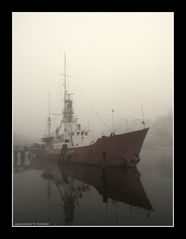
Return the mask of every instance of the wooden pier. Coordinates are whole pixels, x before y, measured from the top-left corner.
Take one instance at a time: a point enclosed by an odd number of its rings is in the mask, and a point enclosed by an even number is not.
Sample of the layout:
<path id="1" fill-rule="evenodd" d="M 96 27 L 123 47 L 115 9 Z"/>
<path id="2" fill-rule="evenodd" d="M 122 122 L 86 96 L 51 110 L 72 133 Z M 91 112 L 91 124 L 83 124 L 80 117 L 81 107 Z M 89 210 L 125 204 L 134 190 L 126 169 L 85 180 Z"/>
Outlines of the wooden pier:
<path id="1" fill-rule="evenodd" d="M 25 160 L 32 160 L 36 158 L 36 153 L 33 149 L 32 151 L 28 146 L 14 146 L 13 151 L 13 163 L 14 167 L 19 166 L 23 166 L 25 164 Z"/>

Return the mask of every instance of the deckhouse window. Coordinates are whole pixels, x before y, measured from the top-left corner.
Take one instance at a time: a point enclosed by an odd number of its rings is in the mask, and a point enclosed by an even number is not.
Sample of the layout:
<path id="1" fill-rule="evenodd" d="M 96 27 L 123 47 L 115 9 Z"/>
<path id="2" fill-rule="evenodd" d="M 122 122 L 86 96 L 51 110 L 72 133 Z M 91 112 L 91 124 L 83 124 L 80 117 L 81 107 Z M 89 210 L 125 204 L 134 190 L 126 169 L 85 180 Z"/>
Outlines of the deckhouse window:
<path id="1" fill-rule="evenodd" d="M 86 137 L 88 134 L 88 132 L 85 132 Z"/>
<path id="2" fill-rule="evenodd" d="M 78 135 L 81 133 L 78 131 L 77 134 Z"/>
<path id="3" fill-rule="evenodd" d="M 84 135 L 84 131 L 81 131 L 81 135 Z"/>
<path id="4" fill-rule="evenodd" d="M 65 139 L 65 143 L 69 143 L 69 139 Z"/>

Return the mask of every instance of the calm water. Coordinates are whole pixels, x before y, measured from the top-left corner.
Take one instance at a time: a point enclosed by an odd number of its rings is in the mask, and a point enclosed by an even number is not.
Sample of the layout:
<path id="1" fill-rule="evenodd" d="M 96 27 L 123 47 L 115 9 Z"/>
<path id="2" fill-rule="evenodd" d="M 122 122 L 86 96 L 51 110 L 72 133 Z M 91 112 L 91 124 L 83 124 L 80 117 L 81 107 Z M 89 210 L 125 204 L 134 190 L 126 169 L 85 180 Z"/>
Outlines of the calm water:
<path id="1" fill-rule="evenodd" d="M 67 167 L 60 165 L 56 162 L 47 160 L 40 160 L 33 157 L 26 156 L 25 160 L 18 159 L 14 162 L 13 189 L 13 221 L 14 225 L 32 225 L 39 226 L 66 225 L 172 225 L 172 151 L 168 148 L 157 148 L 148 146 L 144 144 L 140 156 L 141 160 L 135 169 L 107 168 L 104 172 L 98 167 L 71 165 Z"/>

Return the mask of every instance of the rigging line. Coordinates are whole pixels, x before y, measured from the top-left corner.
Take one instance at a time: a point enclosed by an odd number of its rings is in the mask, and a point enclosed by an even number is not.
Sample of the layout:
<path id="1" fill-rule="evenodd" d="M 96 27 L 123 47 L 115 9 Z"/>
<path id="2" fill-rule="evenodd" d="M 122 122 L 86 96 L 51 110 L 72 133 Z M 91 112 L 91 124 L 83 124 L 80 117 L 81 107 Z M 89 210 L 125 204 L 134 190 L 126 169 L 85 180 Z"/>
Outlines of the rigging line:
<path id="1" fill-rule="evenodd" d="M 103 125 L 108 129 L 106 130 L 110 130 L 106 123 L 100 115 L 96 110 L 92 103 L 91 103 L 89 99 L 80 86 L 79 82 L 78 84 L 77 84 L 79 88 L 84 95 L 87 100 L 87 101 L 95 112 L 98 118 L 102 121 Z M 73 82 L 75 82 L 74 80 Z"/>

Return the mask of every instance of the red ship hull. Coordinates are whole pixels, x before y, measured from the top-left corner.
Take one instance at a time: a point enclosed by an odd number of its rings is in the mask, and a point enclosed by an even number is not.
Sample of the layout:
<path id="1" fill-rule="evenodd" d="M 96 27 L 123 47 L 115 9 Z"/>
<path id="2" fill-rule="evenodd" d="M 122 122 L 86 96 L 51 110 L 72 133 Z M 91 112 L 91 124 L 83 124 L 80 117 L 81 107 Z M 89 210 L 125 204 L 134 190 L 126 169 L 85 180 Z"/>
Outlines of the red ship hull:
<path id="1" fill-rule="evenodd" d="M 69 148 L 65 154 L 63 152 L 61 149 L 47 148 L 43 149 L 38 152 L 38 157 L 42 158 L 58 160 L 62 158 L 65 163 L 76 163 L 92 165 L 101 165 L 103 162 L 103 152 L 105 152 L 105 156 L 104 165 L 113 166 L 127 165 L 129 166 L 136 165 L 139 161 L 139 156 L 144 140 L 149 128 L 147 128 L 140 130 L 131 132 L 118 135 L 113 135 L 108 137 L 104 136 L 105 137 L 100 138 L 93 144 L 88 146 Z"/>

